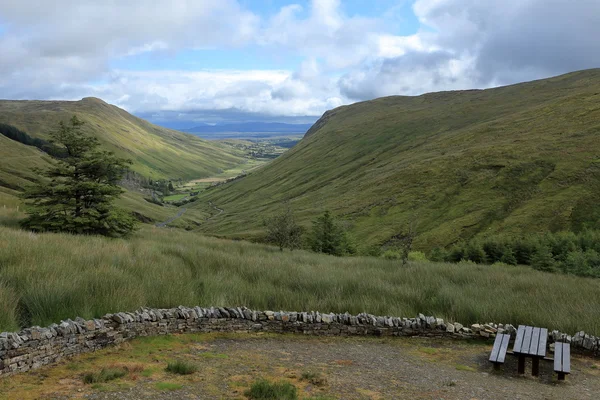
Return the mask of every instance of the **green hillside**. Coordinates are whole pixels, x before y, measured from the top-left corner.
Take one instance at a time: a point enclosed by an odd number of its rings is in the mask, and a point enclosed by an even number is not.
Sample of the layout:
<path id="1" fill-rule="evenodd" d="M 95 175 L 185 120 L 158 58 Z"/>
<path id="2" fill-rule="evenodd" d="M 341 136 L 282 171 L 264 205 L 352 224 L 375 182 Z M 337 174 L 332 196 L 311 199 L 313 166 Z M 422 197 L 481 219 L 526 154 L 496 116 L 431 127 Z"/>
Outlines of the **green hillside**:
<path id="1" fill-rule="evenodd" d="M 87 98 L 77 102 L 59 101 L 0 101 L 0 122 L 15 126 L 33 137 L 46 138 L 49 132 L 57 127 L 59 121 L 67 121 L 74 115 L 85 122 L 84 131 L 99 138 L 103 147 L 133 161 L 132 169 L 146 177 L 157 179 L 195 179 L 213 176 L 247 162 L 243 151 L 230 145 L 202 140 L 192 135 L 166 129 L 153 125 L 99 99 Z M 22 144 L 0 134 L 0 207 L 16 207 L 20 205 L 17 194 L 39 178 L 35 168 L 46 168 L 53 159 L 35 147 Z M 146 202 L 142 194 L 128 190 L 118 201 L 119 205 L 140 214 L 141 219 L 148 222 L 165 221 L 179 212 L 175 207 L 162 207 Z M 171 225 L 183 227 L 196 226 L 209 215 L 201 210 L 190 210 Z"/>
<path id="2" fill-rule="evenodd" d="M 209 201 L 226 211 L 203 225 L 203 230 L 212 234 L 234 237 L 252 237 L 260 234 L 262 218 L 278 210 L 282 201 L 288 200 L 304 224 L 326 209 L 344 219 L 361 247 L 384 243 L 414 220 L 418 233 L 416 246 L 425 249 L 454 242 L 461 238 L 496 233 L 514 234 L 547 230 L 579 229 L 585 224 L 599 225 L 600 205 L 596 200 L 600 189 L 600 69 L 572 73 L 549 79 L 492 89 L 433 93 L 415 97 L 393 96 L 341 107 L 325 113 L 298 145 L 272 163 L 243 179 L 205 192 L 197 206 L 204 208 Z"/>
<path id="3" fill-rule="evenodd" d="M 243 154 L 230 146 L 204 140 L 192 135 L 159 127 L 134 116 L 119 108 L 96 98 L 85 98 L 79 101 L 0 101 L 0 123 L 10 124 L 35 137 L 45 138 L 50 130 L 54 129 L 60 121 L 67 121 L 74 115 L 85 122 L 84 130 L 100 139 L 103 145 L 119 155 L 134 160 L 133 170 L 147 177 L 158 179 L 192 179 L 210 176 L 222 169 L 230 168 L 240 163 Z"/>

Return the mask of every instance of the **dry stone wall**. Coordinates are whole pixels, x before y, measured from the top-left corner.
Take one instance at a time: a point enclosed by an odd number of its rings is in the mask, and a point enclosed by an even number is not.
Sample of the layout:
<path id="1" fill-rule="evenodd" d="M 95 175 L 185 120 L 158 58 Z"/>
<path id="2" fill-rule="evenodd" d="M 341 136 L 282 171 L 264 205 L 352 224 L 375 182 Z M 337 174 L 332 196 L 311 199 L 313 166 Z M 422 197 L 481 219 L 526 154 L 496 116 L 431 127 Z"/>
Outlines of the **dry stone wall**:
<path id="1" fill-rule="evenodd" d="M 204 308 L 198 307 L 190 308 L 180 307 L 171 309 L 153 309 L 143 308 L 135 312 L 122 312 L 106 315 L 100 319 L 86 320 L 81 318 L 63 321 L 45 328 L 33 327 L 14 333 L 0 333 L 0 377 L 37 368 L 54 363 L 74 355 L 93 351 L 117 344 L 136 337 L 181 333 L 238 332 L 265 332 L 336 336 L 364 335 L 377 336 L 417 336 L 468 338 L 492 338 L 498 333 L 515 333 L 515 327 L 507 324 L 474 324 L 468 327 L 456 322 L 446 322 L 442 319 L 421 314 L 414 318 L 403 318 L 373 315 L 364 313 L 358 315 L 311 312 L 255 311 L 244 307 L 228 308 L 218 307 Z M 549 341 L 569 341 L 574 348 L 596 355 L 600 349 L 600 338 L 580 332 L 572 337 L 553 330 L 549 335 Z"/>

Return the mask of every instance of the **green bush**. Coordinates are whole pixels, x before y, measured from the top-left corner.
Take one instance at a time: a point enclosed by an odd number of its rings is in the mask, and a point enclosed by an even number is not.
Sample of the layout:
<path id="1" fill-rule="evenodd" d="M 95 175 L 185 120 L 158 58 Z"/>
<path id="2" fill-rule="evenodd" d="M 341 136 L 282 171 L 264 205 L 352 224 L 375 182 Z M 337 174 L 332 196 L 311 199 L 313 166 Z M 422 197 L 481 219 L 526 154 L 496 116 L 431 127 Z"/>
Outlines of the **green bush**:
<path id="1" fill-rule="evenodd" d="M 389 249 L 391 250 L 386 250 L 382 255 L 382 256 L 384 259 L 393 260 L 397 260 L 401 259 L 401 255 L 399 251 Z"/>
<path id="2" fill-rule="evenodd" d="M 263 379 L 261 379 L 252 384 L 251 388 L 244 393 L 250 400 L 294 400 L 298 399 L 297 390 L 295 386 L 287 382 L 282 381 L 273 383 Z"/>
<path id="3" fill-rule="evenodd" d="M 196 365 L 180 360 L 173 362 L 168 364 L 165 370 L 168 372 L 181 375 L 187 375 L 195 373 L 198 369 Z"/>
<path id="4" fill-rule="evenodd" d="M 424 252 L 418 251 L 410 251 L 408 255 L 408 260 L 410 261 L 425 262 L 429 261 L 427 257 Z"/>
<path id="5" fill-rule="evenodd" d="M 103 368 L 100 372 L 92 373 L 86 373 L 83 377 L 83 382 L 86 384 L 102 383 L 117 379 L 122 377 L 126 375 L 127 371 L 122 368 Z"/>

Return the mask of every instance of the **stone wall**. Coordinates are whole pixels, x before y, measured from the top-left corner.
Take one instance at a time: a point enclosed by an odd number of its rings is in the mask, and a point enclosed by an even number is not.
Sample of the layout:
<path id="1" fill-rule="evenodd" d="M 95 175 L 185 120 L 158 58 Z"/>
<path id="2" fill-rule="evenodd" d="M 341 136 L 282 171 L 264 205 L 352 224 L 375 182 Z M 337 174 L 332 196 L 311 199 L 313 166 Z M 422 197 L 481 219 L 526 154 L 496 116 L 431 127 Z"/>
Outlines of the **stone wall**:
<path id="1" fill-rule="evenodd" d="M 124 312 L 106 315 L 100 319 L 88 320 L 80 319 L 63 321 L 45 328 L 36 327 L 28 328 L 16 333 L 0 333 L 0 376 L 23 372 L 56 362 L 77 354 L 98 350 L 136 337 L 178 333 L 209 332 L 266 332 L 337 336 L 361 335 L 382 336 L 426 336 L 459 338 L 494 337 L 497 332 L 515 334 L 515 329 L 512 325 L 494 324 L 476 324 L 466 327 L 459 323 L 450 323 L 438 318 L 421 315 L 414 318 L 402 318 L 372 315 L 363 313 L 358 315 L 311 312 L 289 312 L 255 311 L 244 307 L 230 308 L 187 308 L 182 306 L 172 309 L 150 309 L 144 308 L 132 313 Z M 549 341 L 569 341 L 574 348 L 596 355 L 600 350 L 600 339 L 580 332 L 572 337 L 553 330 L 549 336 Z"/>

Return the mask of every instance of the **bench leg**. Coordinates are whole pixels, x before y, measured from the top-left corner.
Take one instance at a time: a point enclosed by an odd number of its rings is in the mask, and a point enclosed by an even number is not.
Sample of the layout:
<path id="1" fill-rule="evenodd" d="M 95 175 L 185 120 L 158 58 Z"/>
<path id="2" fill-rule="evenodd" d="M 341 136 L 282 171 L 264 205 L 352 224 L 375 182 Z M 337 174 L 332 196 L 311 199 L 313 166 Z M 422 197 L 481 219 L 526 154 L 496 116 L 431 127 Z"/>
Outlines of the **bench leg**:
<path id="1" fill-rule="evenodd" d="M 501 364 L 499 363 L 495 363 L 493 364 L 494 366 L 494 370 L 500 370 L 500 368 Z"/>
<path id="2" fill-rule="evenodd" d="M 519 355 L 518 358 L 518 373 L 520 374 L 524 374 L 525 370 L 525 357 L 521 355 Z"/>
<path id="3" fill-rule="evenodd" d="M 539 358 L 535 357 L 533 357 L 532 360 L 532 376 L 539 376 Z"/>
<path id="4" fill-rule="evenodd" d="M 558 372 L 558 380 L 560 381 L 564 381 L 565 379 L 565 374 L 561 372 Z"/>

